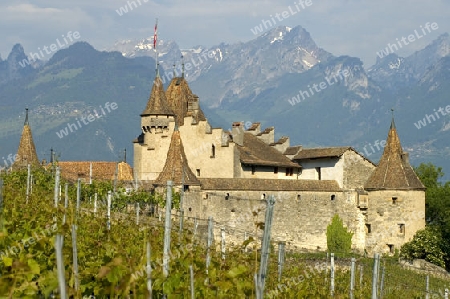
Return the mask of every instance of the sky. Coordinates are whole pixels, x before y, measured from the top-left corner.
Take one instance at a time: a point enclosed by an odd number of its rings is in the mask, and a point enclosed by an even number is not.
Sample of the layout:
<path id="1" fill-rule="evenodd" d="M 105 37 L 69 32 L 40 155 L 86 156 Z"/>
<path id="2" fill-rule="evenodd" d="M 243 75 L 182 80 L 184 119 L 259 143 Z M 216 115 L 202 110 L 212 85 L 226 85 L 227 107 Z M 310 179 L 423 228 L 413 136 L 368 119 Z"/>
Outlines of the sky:
<path id="1" fill-rule="evenodd" d="M 420 37 L 395 51 L 399 56 L 407 56 L 423 48 L 442 34 L 450 31 L 450 0 L 381 0 L 377 1 L 359 0 L 263 0 L 256 1 L 234 0 L 221 1 L 217 0 L 76 0 L 7 0 L 0 3 L 0 34 L 1 38 L 0 47 L 1 58 L 6 59 L 14 44 L 19 43 L 24 47 L 26 54 L 47 48 L 47 52 L 43 52 L 44 59 L 49 59 L 54 52 L 77 41 L 87 41 L 97 49 L 102 50 L 110 48 L 116 41 L 130 39 L 139 39 L 153 36 L 155 21 L 158 17 L 158 36 L 160 40 L 174 40 L 182 48 L 189 48 L 199 45 L 209 47 L 222 43 L 246 42 L 257 37 L 252 30 L 264 20 L 274 19 L 275 26 L 285 26 L 294 27 L 299 25 L 306 29 L 318 46 L 336 56 L 343 55 L 359 57 L 367 68 L 375 63 L 378 52 L 386 47 L 417 31 Z M 427 22 L 438 24 L 424 34 L 422 30 Z M 121 11 L 126 5 L 128 12 Z M 52 43 L 57 45 L 50 50 Z M 263 28 L 265 32 L 271 28 Z"/>

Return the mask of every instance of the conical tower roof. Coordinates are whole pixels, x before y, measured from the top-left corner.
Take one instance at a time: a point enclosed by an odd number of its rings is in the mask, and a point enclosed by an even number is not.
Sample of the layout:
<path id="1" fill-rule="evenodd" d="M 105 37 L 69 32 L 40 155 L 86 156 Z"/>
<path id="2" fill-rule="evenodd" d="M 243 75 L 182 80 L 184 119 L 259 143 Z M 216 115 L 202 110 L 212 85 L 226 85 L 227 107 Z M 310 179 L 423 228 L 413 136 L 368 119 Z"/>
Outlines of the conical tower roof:
<path id="1" fill-rule="evenodd" d="M 417 176 L 409 163 L 408 153 L 404 152 L 403 151 L 395 126 L 394 119 L 392 121 L 383 154 L 376 168 L 371 175 L 365 185 L 365 189 L 370 190 L 422 190 L 426 189 Z"/>
<path id="2" fill-rule="evenodd" d="M 195 117 L 197 121 L 203 120 L 202 121 L 206 120 L 205 116 L 203 112 L 199 106 L 195 116 L 192 112 L 188 111 L 188 106 L 190 102 L 198 101 L 198 97 L 193 94 L 188 84 L 187 80 L 183 77 L 174 77 L 171 81 L 167 89 L 166 94 L 167 99 L 170 109 L 175 113 L 176 117 L 176 121 L 178 126 L 184 125 L 184 117 L 189 116 Z"/>
<path id="3" fill-rule="evenodd" d="M 164 166 L 163 170 L 155 181 L 153 185 L 165 185 L 168 180 L 172 180 L 174 185 L 200 185 L 199 181 L 190 168 L 188 164 L 181 138 L 180 133 L 177 128 L 172 135 L 171 141 L 168 152 L 166 162 Z"/>
<path id="4" fill-rule="evenodd" d="M 145 109 L 140 116 L 157 115 L 174 115 L 173 111 L 169 107 L 164 90 L 162 81 L 159 76 L 159 73 L 157 73 L 151 92 L 147 105 Z"/>
<path id="5" fill-rule="evenodd" d="M 40 165 L 32 135 L 31 127 L 29 126 L 28 117 L 28 109 L 26 109 L 26 115 L 23 129 L 22 134 L 17 153 L 15 161 L 12 168 L 21 167 L 27 167 L 28 164 L 36 166 Z"/>

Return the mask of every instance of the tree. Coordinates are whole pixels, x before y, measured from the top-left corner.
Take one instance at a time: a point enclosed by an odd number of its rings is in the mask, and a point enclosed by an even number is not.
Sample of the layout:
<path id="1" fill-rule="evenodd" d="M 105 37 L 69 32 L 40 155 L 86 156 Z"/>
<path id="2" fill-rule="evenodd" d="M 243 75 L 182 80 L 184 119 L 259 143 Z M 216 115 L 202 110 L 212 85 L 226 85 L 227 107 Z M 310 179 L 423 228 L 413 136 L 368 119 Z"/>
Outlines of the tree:
<path id="1" fill-rule="evenodd" d="M 337 213 L 332 219 L 331 223 L 327 227 L 327 247 L 330 252 L 341 253 L 348 253 L 351 249 L 352 239 L 353 233 L 347 231 L 343 224 L 343 220 L 342 220 Z"/>
<path id="2" fill-rule="evenodd" d="M 418 231 L 410 242 L 406 243 L 401 247 L 400 254 L 400 258 L 409 260 L 418 259 L 424 259 L 429 262 L 441 267 L 445 267 L 445 257 L 446 255 L 442 249 L 443 239 L 439 228 L 431 226 L 427 226 L 425 229 Z"/>
<path id="3" fill-rule="evenodd" d="M 437 167 L 431 163 L 421 163 L 419 166 L 414 168 L 414 170 L 421 181 L 427 188 L 427 189 L 434 188 L 441 186 L 439 179 L 443 177 L 445 175 L 444 174 L 441 167 Z"/>
<path id="4" fill-rule="evenodd" d="M 448 216 L 450 213 L 450 182 L 443 183 L 439 181 L 444 175 L 441 167 L 437 167 L 430 163 L 423 163 L 414 169 L 416 173 L 422 182 L 427 188 L 425 195 L 426 213 L 426 219 L 427 225 L 432 225 L 434 230 L 437 230 L 440 236 L 439 241 L 440 242 L 439 246 L 443 253 L 445 253 L 444 258 L 445 264 L 447 269 L 450 269 L 450 219 Z"/>

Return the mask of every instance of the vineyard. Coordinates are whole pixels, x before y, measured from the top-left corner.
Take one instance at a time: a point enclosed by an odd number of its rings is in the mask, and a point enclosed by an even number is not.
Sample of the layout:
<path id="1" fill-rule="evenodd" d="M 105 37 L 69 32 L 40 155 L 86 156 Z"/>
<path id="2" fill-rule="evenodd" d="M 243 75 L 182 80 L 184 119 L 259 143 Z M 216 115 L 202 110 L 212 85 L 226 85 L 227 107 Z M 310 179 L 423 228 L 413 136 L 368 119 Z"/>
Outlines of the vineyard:
<path id="1" fill-rule="evenodd" d="M 149 213 L 150 203 L 158 205 L 158 211 L 164 210 L 164 198 L 151 196 L 147 193 L 138 191 L 124 194 L 122 186 L 96 181 L 91 184 L 70 184 L 62 179 L 58 180 L 54 172 L 35 169 L 31 185 L 26 170 L 3 174 L 0 199 L 0 298 L 259 298 L 255 286 L 255 274 L 260 270 L 261 241 L 259 237 L 250 238 L 241 244 L 234 246 L 227 244 L 225 252 L 217 240 L 210 246 L 197 227 L 198 222 L 207 226 L 207 219 L 186 219 L 181 230 L 178 221 L 172 220 L 168 236 L 164 213 Z M 395 258 L 385 257 L 380 258 L 379 276 L 373 280 L 374 259 L 355 255 L 342 255 L 335 253 L 333 266 L 327 253 L 303 253 L 287 252 L 284 258 L 279 257 L 277 244 L 271 244 L 263 298 L 371 298 L 375 281 L 377 298 L 444 298 L 446 289 L 450 284 L 447 280 L 402 269 Z M 164 249 L 167 239 L 171 240 L 168 259 L 164 259 Z M 179 195 L 174 194 L 174 212 L 179 201 Z M 115 189 L 117 194 L 110 195 L 110 210 L 108 192 Z M 178 214 L 174 213 L 169 218 L 177 219 Z M 139 208 L 128 209 L 129 205 L 136 207 L 139 202 Z M 61 191 L 55 185 L 62 185 Z M 264 224 L 259 229 L 263 231 Z"/>

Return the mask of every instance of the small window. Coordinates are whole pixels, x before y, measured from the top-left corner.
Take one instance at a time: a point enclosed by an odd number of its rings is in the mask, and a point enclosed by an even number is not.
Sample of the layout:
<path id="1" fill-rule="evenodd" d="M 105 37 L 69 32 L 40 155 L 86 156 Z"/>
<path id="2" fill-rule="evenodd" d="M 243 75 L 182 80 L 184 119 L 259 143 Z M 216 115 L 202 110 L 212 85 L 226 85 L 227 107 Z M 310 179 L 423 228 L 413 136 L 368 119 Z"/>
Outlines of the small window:
<path id="1" fill-rule="evenodd" d="M 190 190 L 189 187 L 189 185 L 185 185 L 184 184 L 183 189 L 185 192 Z"/>
<path id="2" fill-rule="evenodd" d="M 191 206 L 190 208 L 189 206 L 188 211 L 191 212 L 192 210 Z"/>
<path id="3" fill-rule="evenodd" d="M 387 244 L 389 251 L 389 253 L 394 254 L 395 253 L 394 246 L 393 244 Z"/>
<path id="4" fill-rule="evenodd" d="M 226 193 L 225 200 L 229 200 L 229 193 Z"/>
<path id="5" fill-rule="evenodd" d="M 405 234 L 405 224 L 401 223 L 403 224 L 398 224 L 399 232 L 399 234 Z"/>
<path id="6" fill-rule="evenodd" d="M 371 229 L 371 224 L 365 224 L 365 230 L 367 234 L 370 234 L 372 230 Z"/>
<path id="7" fill-rule="evenodd" d="M 321 168 L 319 167 L 314 168 L 316 169 L 317 176 L 318 180 L 321 180 Z"/>
<path id="8" fill-rule="evenodd" d="M 396 197 L 392 197 L 392 204 L 394 205 L 398 204 L 397 203 L 398 198 Z"/>
<path id="9" fill-rule="evenodd" d="M 277 174 L 278 172 L 278 167 L 274 167 L 274 174 Z"/>
<path id="10" fill-rule="evenodd" d="M 301 199 L 301 195 L 299 193 L 297 196 L 297 201 L 300 201 Z"/>
<path id="11" fill-rule="evenodd" d="M 261 196 L 261 199 L 265 199 L 266 198 L 266 194 L 264 192 Z"/>
<path id="12" fill-rule="evenodd" d="M 251 168 L 252 176 L 253 174 L 254 176 L 256 169 L 255 165 L 252 165 Z"/>
<path id="13" fill-rule="evenodd" d="M 215 145 L 212 145 L 211 150 L 211 157 L 209 158 L 215 158 Z"/>
<path id="14" fill-rule="evenodd" d="M 336 197 L 335 197 L 334 193 L 333 196 L 332 194 L 330 198 L 332 202 L 333 201 L 334 201 Z"/>
<path id="15" fill-rule="evenodd" d="M 286 176 L 292 176 L 293 174 L 293 168 L 286 168 Z"/>
<path id="16" fill-rule="evenodd" d="M 200 169 L 196 169 L 197 177 L 200 177 Z"/>

